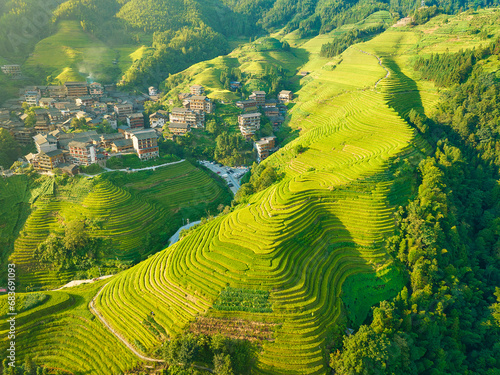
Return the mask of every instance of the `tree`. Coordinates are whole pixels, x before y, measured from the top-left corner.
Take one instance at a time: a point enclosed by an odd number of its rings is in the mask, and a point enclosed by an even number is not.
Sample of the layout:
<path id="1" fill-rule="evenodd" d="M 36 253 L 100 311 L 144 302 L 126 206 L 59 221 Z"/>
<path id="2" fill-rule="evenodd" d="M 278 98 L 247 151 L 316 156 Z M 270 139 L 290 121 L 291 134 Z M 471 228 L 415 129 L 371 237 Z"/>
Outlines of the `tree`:
<path id="1" fill-rule="evenodd" d="M 363 325 L 356 334 L 344 339 L 344 351 L 331 354 L 330 365 L 338 374 L 352 375 L 363 374 L 361 375 L 396 374 L 416 374 L 416 369 L 409 359 L 410 348 L 405 339 L 399 336 L 395 342 L 391 342 L 386 334 L 377 334 L 370 326 Z"/>
<path id="2" fill-rule="evenodd" d="M 87 125 L 87 122 L 85 118 L 73 118 L 71 122 L 71 127 L 75 129 L 85 129 Z"/>
<path id="3" fill-rule="evenodd" d="M 3 128 L 0 128 L 0 166 L 3 166 L 5 168 L 10 168 L 15 161 L 21 156 L 21 148 L 17 142 L 7 130 Z"/>
<path id="4" fill-rule="evenodd" d="M 233 375 L 234 373 L 232 368 L 231 359 L 230 355 L 226 354 L 225 356 L 223 353 L 220 353 L 215 355 L 213 360 L 215 373 L 218 375 Z"/>
<path id="5" fill-rule="evenodd" d="M 74 220 L 67 223 L 65 229 L 65 234 L 63 242 L 66 249 L 70 251 L 75 252 L 77 249 L 85 247 L 87 245 L 88 237 L 85 230 L 85 222 L 80 220 Z"/>

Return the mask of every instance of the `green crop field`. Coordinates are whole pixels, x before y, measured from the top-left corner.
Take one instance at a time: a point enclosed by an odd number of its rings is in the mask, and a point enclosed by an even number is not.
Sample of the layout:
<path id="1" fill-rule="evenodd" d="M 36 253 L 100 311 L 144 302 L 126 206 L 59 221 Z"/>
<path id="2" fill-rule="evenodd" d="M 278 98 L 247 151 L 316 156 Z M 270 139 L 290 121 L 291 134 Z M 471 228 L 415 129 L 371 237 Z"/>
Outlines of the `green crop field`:
<path id="1" fill-rule="evenodd" d="M 54 292 L 54 296 L 75 295 L 87 303 L 97 294 L 95 307 L 111 327 L 139 352 L 152 357 L 163 341 L 194 325 L 205 332 L 214 332 L 215 323 L 230 322 L 223 332 L 230 334 L 231 327 L 244 323 L 247 330 L 258 323 L 265 327 L 248 338 L 263 337 L 254 374 L 327 374 L 328 339 L 340 323 L 356 329 L 363 322 L 372 306 L 397 294 L 404 284 L 402 273 L 385 247 L 386 239 L 394 233 L 394 211 L 415 195 L 415 182 L 398 168 L 404 161 L 417 165 L 431 150 L 431 146 L 403 119 L 411 108 L 431 114 L 439 93 L 431 83 L 421 81 L 410 65 L 418 52 L 416 45 L 435 51 L 451 50 L 462 23 L 469 22 L 488 28 L 489 34 L 498 35 L 497 10 L 483 10 L 455 16 L 439 17 L 424 26 L 391 28 L 370 40 L 352 46 L 333 59 L 320 57 L 321 45 L 335 38 L 334 32 L 308 40 L 297 39 L 294 33 L 284 36 L 293 47 L 288 69 L 307 70 L 311 73 L 302 79 L 289 115 L 289 126 L 299 135 L 263 162 L 275 167 L 281 177 L 278 182 L 251 197 L 228 214 L 221 215 L 192 230 L 180 241 L 104 283 L 74 292 Z M 179 166 L 173 166 L 165 176 L 145 173 L 141 175 L 111 174 L 95 182 L 98 194 L 89 193 L 81 205 L 105 210 L 114 206 L 105 196 L 137 197 L 147 204 L 166 211 L 174 209 L 163 201 L 178 201 L 189 204 L 207 191 L 208 186 L 187 194 L 176 182 L 184 175 Z M 186 78 L 177 89 L 182 91 L 192 82 L 207 85 L 212 95 L 230 98 L 218 85 L 217 70 L 229 66 L 245 66 L 246 71 L 258 70 L 264 55 L 253 43 L 238 49 L 231 55 L 195 65 L 183 73 Z M 73 370 L 75 366 L 63 358 L 42 354 L 46 344 L 52 353 L 65 351 L 63 340 L 45 341 L 51 325 L 89 313 L 80 305 L 68 308 L 68 313 L 53 312 L 51 324 L 33 325 L 40 333 L 21 354 L 36 353 L 50 366 Z M 85 369 L 97 374 L 107 374 L 112 366 L 117 366 L 113 357 L 85 363 Z M 26 225 L 50 226 L 53 219 L 35 210 Z M 80 319 L 79 327 L 90 330 L 96 327 L 102 335 L 110 335 L 98 321 Z M 432 42 L 426 39 L 436 24 L 444 36 Z M 481 45 L 480 35 L 466 36 L 470 46 Z M 101 354 L 106 352 L 110 341 L 93 343 Z M 494 59 L 487 66 L 492 71 L 499 71 Z M 373 17 L 386 21 L 387 13 L 380 12 Z M 127 351 L 122 367 L 132 362 Z M 185 181 L 198 181 L 204 186 L 201 176 Z M 160 189 L 162 181 L 172 186 L 166 189 Z M 42 191 L 49 194 L 52 188 L 47 184 Z M 83 342 L 90 340 L 81 332 Z M 119 343 L 116 351 L 124 350 Z"/>
<path id="2" fill-rule="evenodd" d="M 36 46 L 34 52 L 26 62 L 24 67 L 28 73 L 40 67 L 50 72 L 53 82 L 82 81 L 89 75 L 97 79 L 108 79 L 106 69 L 112 67 L 114 59 L 118 59 L 118 66 L 123 73 L 132 65 L 133 61 L 141 57 L 145 51 L 145 47 L 127 45 L 109 46 L 84 31 L 77 21 L 61 21 L 57 24 L 58 29 L 55 34 L 40 41 Z"/>
<path id="3" fill-rule="evenodd" d="M 12 212 L 27 216 L 31 204 L 31 213 L 23 226 L 16 220 L 9 221 L 9 226 L 1 227 L 5 234 L 5 238 L 13 242 L 14 251 L 10 256 L 9 261 L 16 263 L 20 269 L 19 280 L 22 287 L 42 288 L 47 289 L 66 283 L 75 275 L 71 272 L 60 272 L 38 263 L 33 257 L 34 252 L 38 245 L 46 239 L 49 233 L 62 234 L 63 224 L 69 221 L 86 219 L 102 221 L 102 226 L 92 230 L 91 236 L 108 239 L 108 243 L 105 258 L 111 260 L 131 261 L 151 254 L 152 249 L 147 247 L 146 240 L 153 233 L 163 233 L 165 239 L 175 232 L 185 218 L 195 220 L 207 215 L 206 209 L 215 212 L 219 204 L 228 204 L 230 200 L 230 193 L 216 184 L 211 177 L 188 162 L 183 162 L 170 166 L 159 168 L 155 171 L 140 172 L 132 174 L 116 172 L 89 179 L 80 177 L 72 179 L 66 184 L 58 183 L 52 178 L 42 177 L 36 188 L 27 191 L 26 182 L 19 176 L 1 183 L 5 185 L 5 196 L 2 194 L 0 199 L 10 203 L 1 207 L 9 217 L 14 218 Z M 16 224 L 21 230 L 19 236 L 15 236 Z"/>

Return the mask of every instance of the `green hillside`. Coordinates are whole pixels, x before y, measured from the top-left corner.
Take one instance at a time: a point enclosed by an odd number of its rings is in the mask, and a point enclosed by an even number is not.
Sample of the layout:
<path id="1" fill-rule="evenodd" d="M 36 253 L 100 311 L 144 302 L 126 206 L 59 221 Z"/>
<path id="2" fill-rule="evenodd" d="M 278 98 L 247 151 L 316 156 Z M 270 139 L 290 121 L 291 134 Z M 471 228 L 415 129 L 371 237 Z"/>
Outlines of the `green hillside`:
<path id="1" fill-rule="evenodd" d="M 207 212 L 216 212 L 218 204 L 229 204 L 230 196 L 225 187 L 221 187 L 209 176 L 188 162 L 182 162 L 175 165 L 129 175 L 119 172 L 104 175 L 91 179 L 79 177 L 67 180 L 42 177 L 31 191 L 25 185 L 26 192 L 23 199 L 17 201 L 6 195 L 4 200 L 11 200 L 19 215 L 26 215 L 26 210 L 31 202 L 31 213 L 28 218 L 21 216 L 18 221 L 12 220 L 14 215 L 9 216 L 8 225 L 18 225 L 17 230 L 22 229 L 18 237 L 15 228 L 5 226 L 6 238 L 13 242 L 14 250 L 8 261 L 18 264 L 20 288 L 28 287 L 38 289 L 52 288 L 65 283 L 75 277 L 74 269 L 60 269 L 55 265 L 41 264 L 34 257 L 34 253 L 38 246 L 47 239 L 49 234 L 63 235 L 68 223 L 76 221 L 86 221 L 91 237 L 106 240 L 99 264 L 103 267 L 102 272 L 114 273 L 122 266 L 145 258 L 161 248 L 186 218 L 194 220 L 207 215 Z M 17 186 L 5 185 L 7 194 Z M 13 209 L 6 205 L 6 214 L 10 214 Z M 13 181 L 21 180 L 16 176 Z M 24 225 L 19 220 L 26 220 Z M 18 194 L 23 193 L 19 187 Z M 146 187 L 151 189 L 143 192 Z M 82 277 L 81 272 L 76 274 Z"/>
<path id="2" fill-rule="evenodd" d="M 25 63 L 25 69 L 28 74 L 35 75 L 39 74 L 41 69 L 50 76 L 49 82 L 62 84 L 67 81 L 84 81 L 89 76 L 96 80 L 104 82 L 113 82 L 119 78 L 133 62 L 133 60 L 141 57 L 132 54 L 135 50 L 139 50 L 141 46 L 133 46 L 121 45 L 117 48 L 113 48 L 88 33 L 84 32 L 80 24 L 76 21 L 61 21 L 57 26 L 57 33 L 41 41 L 37 44 L 33 53 Z M 112 63 L 116 58 L 120 64 L 115 68 Z"/>

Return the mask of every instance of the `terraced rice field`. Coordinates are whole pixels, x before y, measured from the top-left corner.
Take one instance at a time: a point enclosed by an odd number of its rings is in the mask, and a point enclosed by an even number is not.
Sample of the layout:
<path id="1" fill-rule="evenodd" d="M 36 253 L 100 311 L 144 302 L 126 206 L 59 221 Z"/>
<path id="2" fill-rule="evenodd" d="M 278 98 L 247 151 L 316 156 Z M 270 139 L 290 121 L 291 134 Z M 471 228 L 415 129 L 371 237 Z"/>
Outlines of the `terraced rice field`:
<path id="1" fill-rule="evenodd" d="M 220 187 L 216 185 L 211 177 L 188 162 L 184 162 L 164 168 L 160 168 L 155 172 L 141 172 L 128 176 L 128 182 L 124 186 L 135 194 L 140 196 L 170 211 L 174 211 L 181 207 L 192 207 L 209 202 L 216 202 L 223 199 L 224 192 Z"/>
<path id="2" fill-rule="evenodd" d="M 77 374 L 117 374 L 133 367 L 138 362 L 127 348 L 104 327 L 94 317 L 88 310 L 86 301 L 101 287 L 103 282 L 74 288 L 70 292 L 45 292 L 49 297 L 43 304 L 34 308 L 21 313 L 16 316 L 16 358 L 20 364 L 24 361 L 25 357 L 29 355 L 36 363 L 54 369 L 62 369 Z M 0 328 L 1 339 L 0 347 L 4 352 L 7 348 L 8 325 L 4 314 Z M 1 296 L 0 305 L 5 305 L 7 296 Z"/>
<path id="3" fill-rule="evenodd" d="M 373 275 L 373 287 L 356 287 L 356 282 L 350 284 L 350 290 L 361 302 L 356 312 L 362 320 L 370 306 L 397 293 L 402 284 L 401 276 L 384 249 L 385 238 L 393 232 L 392 204 L 407 200 L 407 190 L 395 188 L 395 180 L 390 170 L 392 160 L 398 157 L 414 158 L 416 163 L 426 149 L 426 144 L 388 103 L 388 88 L 374 88 L 375 83 L 387 74 L 374 56 L 352 49 L 345 54 L 343 63 L 334 71 L 321 70 L 311 73 L 312 79 L 298 94 L 300 99 L 292 111 L 291 126 L 302 129 L 300 137 L 266 160 L 285 174 L 283 179 L 230 214 L 216 219 L 199 228 L 178 243 L 112 280 L 103 290 L 96 305 L 107 321 L 131 343 L 137 340 L 151 352 L 162 341 L 141 324 L 145 316 L 153 311 L 158 322 L 171 337 L 199 315 L 221 315 L 210 309 L 226 286 L 269 291 L 272 311 L 263 313 L 224 311 L 223 316 L 276 323 L 275 340 L 264 342 L 256 373 L 269 374 L 325 374 L 325 338 L 343 313 L 342 286 L 346 279 L 358 280 L 363 273 Z M 300 154 L 296 150 L 298 144 L 307 149 Z"/>
<path id="4" fill-rule="evenodd" d="M 301 134 L 264 162 L 277 168 L 283 178 L 266 190 L 256 194 L 229 214 L 220 216 L 193 230 L 179 242 L 110 280 L 96 298 L 96 308 L 112 328 L 139 351 L 152 357 L 162 341 L 187 329 L 211 333 L 225 322 L 236 328 L 223 330 L 229 335 L 237 335 L 255 328 L 249 339 L 262 338 L 262 348 L 255 370 L 256 374 L 327 374 L 328 338 L 338 322 L 347 320 L 354 328 L 362 322 L 371 306 L 398 293 L 403 284 L 402 276 L 383 245 L 394 229 L 393 210 L 408 200 L 412 193 L 412 176 L 399 175 L 397 169 L 403 159 L 416 164 L 429 152 L 429 145 L 402 119 L 411 108 L 429 113 L 436 99 L 436 92 L 413 75 L 410 63 L 415 43 L 422 38 L 418 31 L 403 28 L 389 30 L 370 41 L 353 46 L 333 61 L 319 57 L 321 45 L 330 40 L 324 35 L 305 42 L 286 35 L 308 60 L 300 69 L 311 71 L 308 77 L 301 80 L 302 87 L 291 111 L 289 126 Z M 92 373 L 107 374 L 109 368 L 127 367 L 133 360 L 99 323 L 88 318 L 88 309 L 74 313 L 55 313 L 53 325 L 67 323 L 68 329 L 60 328 L 63 337 L 75 323 L 75 315 L 80 321 L 76 332 L 82 341 L 99 347 L 98 353 L 107 353 L 109 342 L 124 359 L 119 365 L 113 357 L 98 359 L 91 352 L 89 362 L 82 365 L 72 346 L 67 356 L 60 360 L 49 354 L 43 358 L 45 345 L 64 351 L 65 339 L 50 340 L 45 334 L 52 328 L 35 322 L 28 328 L 35 333 L 34 340 L 26 345 L 50 364 L 71 370 L 75 367 L 67 358 L 73 358 Z M 99 184 L 99 194 L 87 196 L 87 204 L 103 210 L 113 210 L 113 203 L 99 200 L 107 195 L 119 196 L 126 201 L 129 194 L 143 198 L 152 204 L 171 209 L 164 201 L 194 199 L 177 187 L 176 180 L 182 176 L 182 170 L 172 170 L 163 179 L 172 183 L 172 189 L 158 189 L 162 179 L 148 174 L 120 181 L 113 176 Z M 248 309 L 231 306 L 227 309 L 213 309 L 214 304 L 224 299 L 228 291 L 258 296 L 266 308 Z M 103 284 L 99 284 L 78 295 L 88 303 Z M 91 342 L 84 331 L 95 328 L 100 336 L 97 342 Z M 52 219 L 41 214 L 39 225 L 50 226 Z M 153 316 L 159 330 L 144 323 L 147 316 Z M 203 188 L 195 194 L 203 194 L 209 188 L 202 183 Z M 111 186 L 123 188 L 114 191 Z"/>
<path id="5" fill-rule="evenodd" d="M 127 179 L 125 187 L 120 189 L 118 182 L 114 183 L 104 178 L 97 178 L 91 181 L 84 178 L 75 179 L 66 185 L 56 186 L 53 179 L 48 179 L 32 192 L 33 212 L 28 218 L 14 244 L 14 251 L 9 259 L 20 267 L 20 285 L 37 289 L 55 288 L 68 282 L 73 276 L 73 272 L 58 272 L 38 263 L 33 257 L 34 251 L 47 237 L 49 233 L 64 234 L 64 223 L 72 220 L 95 219 L 102 222 L 102 227 L 93 229 L 91 236 L 105 238 L 111 241 L 104 257 L 110 259 L 133 260 L 140 256 L 145 257 L 153 251 L 145 246 L 147 235 L 162 231 L 168 234 L 175 231 L 182 221 L 177 212 L 185 213 L 187 218 L 195 220 L 206 214 L 205 209 L 229 202 L 229 194 L 217 185 L 208 174 L 196 168 L 189 161 L 152 171 L 130 175 L 128 179 L 124 173 L 118 172 L 113 174 L 115 180 Z"/>
<path id="6" fill-rule="evenodd" d="M 13 245 L 14 241 L 26 218 L 29 214 L 29 201 L 30 197 L 29 190 L 29 182 L 27 176 L 14 176 L 8 179 L 0 179 L 0 245 L 3 257 L 10 250 Z"/>

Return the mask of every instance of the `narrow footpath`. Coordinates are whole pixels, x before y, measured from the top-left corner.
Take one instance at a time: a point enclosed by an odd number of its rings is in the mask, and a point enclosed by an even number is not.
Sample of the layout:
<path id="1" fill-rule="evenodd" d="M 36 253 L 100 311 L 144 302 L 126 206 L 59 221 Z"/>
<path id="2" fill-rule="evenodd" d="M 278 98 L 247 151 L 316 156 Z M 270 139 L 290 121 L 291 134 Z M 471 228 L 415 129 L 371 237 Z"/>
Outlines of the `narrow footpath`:
<path id="1" fill-rule="evenodd" d="M 386 76 L 382 78 L 377 81 L 374 87 L 376 88 L 381 81 L 388 78 L 390 76 L 390 72 L 382 63 L 382 61 L 378 56 L 360 49 L 355 47 L 352 47 L 355 49 L 365 54 L 375 57 L 378 61 L 379 65 L 387 72 Z"/>
<path id="2" fill-rule="evenodd" d="M 141 168 L 135 169 L 115 169 L 105 168 L 104 167 L 105 171 L 92 175 L 81 173 L 80 175 L 87 177 L 93 178 L 104 173 L 115 172 L 127 172 L 131 173 L 136 172 L 148 170 L 154 170 L 157 168 L 165 167 L 166 166 L 173 165 L 181 163 L 185 161 L 185 159 L 182 159 L 182 160 L 174 162 L 167 163 L 155 166 Z"/>
<path id="3" fill-rule="evenodd" d="M 98 317 L 98 318 L 110 332 L 126 346 L 134 355 L 143 360 L 148 362 L 165 363 L 165 360 L 147 357 L 138 352 L 135 347 L 122 337 L 117 331 L 113 329 L 110 325 L 99 312 L 95 307 L 95 301 L 100 294 L 104 288 L 109 283 L 106 283 L 99 291 L 89 304 L 89 306 L 91 313 Z M 215 371 L 207 367 L 192 364 L 192 367 L 212 373 Z"/>
<path id="4" fill-rule="evenodd" d="M 138 357 L 143 360 L 151 362 L 155 362 L 164 363 L 164 360 L 151 358 L 144 356 L 136 350 L 134 346 L 133 346 L 127 341 L 117 332 L 113 329 L 95 307 L 95 300 L 100 294 L 104 288 L 109 283 L 106 283 L 99 291 L 89 304 L 90 310 L 93 314 L 99 318 L 99 319 L 113 334 L 116 337 L 126 346 Z"/>

